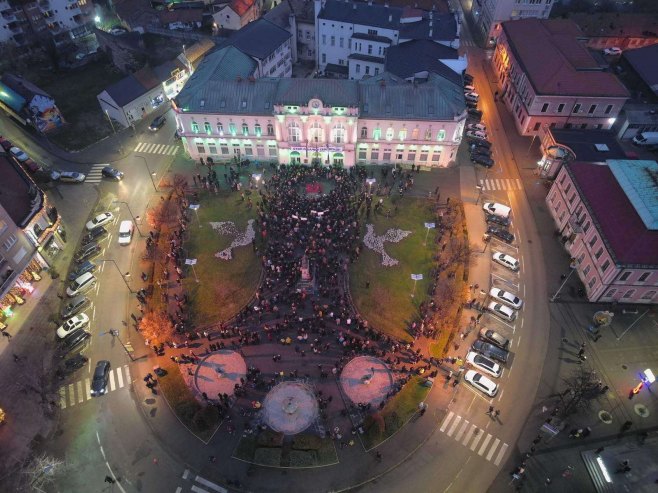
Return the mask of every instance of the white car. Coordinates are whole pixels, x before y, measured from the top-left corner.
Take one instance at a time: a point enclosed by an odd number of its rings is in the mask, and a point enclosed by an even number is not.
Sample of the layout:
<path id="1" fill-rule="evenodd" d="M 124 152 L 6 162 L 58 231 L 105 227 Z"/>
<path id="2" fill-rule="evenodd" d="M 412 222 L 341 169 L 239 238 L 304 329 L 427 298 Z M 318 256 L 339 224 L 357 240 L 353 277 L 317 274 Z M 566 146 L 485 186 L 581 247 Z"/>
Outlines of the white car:
<path id="1" fill-rule="evenodd" d="M 85 313 L 81 313 L 69 319 L 60 326 L 57 330 L 57 336 L 61 339 L 63 339 L 75 330 L 87 326 L 89 322 L 89 317 Z"/>
<path id="2" fill-rule="evenodd" d="M 24 162 L 28 160 L 29 156 L 21 149 L 17 147 L 10 147 L 10 152 L 14 158 L 20 162 Z"/>
<path id="3" fill-rule="evenodd" d="M 490 289 L 490 294 L 491 298 L 501 302 L 517 310 L 521 308 L 523 304 L 522 300 L 511 292 L 500 289 L 495 287 Z"/>
<path id="4" fill-rule="evenodd" d="M 518 271 L 520 263 L 517 259 L 508 255 L 504 253 L 498 252 L 494 252 L 492 255 L 492 260 L 497 263 L 513 271 Z"/>
<path id="5" fill-rule="evenodd" d="M 105 225 L 113 221 L 114 217 L 111 212 L 106 212 L 98 215 L 94 218 L 86 223 L 86 228 L 90 231 L 96 227 Z"/>
<path id="6" fill-rule="evenodd" d="M 488 305 L 487 309 L 495 315 L 504 320 L 508 322 L 513 322 L 516 318 L 517 312 L 513 310 L 509 307 L 503 304 L 493 301 Z"/>
<path id="7" fill-rule="evenodd" d="M 475 367 L 497 378 L 501 376 L 502 370 L 501 366 L 485 356 L 478 353 L 474 351 L 469 351 L 466 357 L 466 362 Z"/>
<path id="8" fill-rule="evenodd" d="M 478 123 L 472 123 L 466 125 L 467 130 L 476 131 L 478 131 L 486 134 L 486 127 L 484 124 Z"/>
<path id="9" fill-rule="evenodd" d="M 466 84 L 468 85 L 464 85 L 464 92 L 467 93 L 473 92 L 475 89 L 475 87 L 471 84 Z"/>
<path id="10" fill-rule="evenodd" d="M 482 140 L 487 140 L 487 136 L 485 132 L 473 130 L 467 130 L 465 134 L 467 138 Z"/>
<path id="11" fill-rule="evenodd" d="M 466 92 L 465 94 L 465 98 L 472 101 L 477 102 L 479 101 L 479 94 L 478 94 L 475 92 Z"/>
<path id="12" fill-rule="evenodd" d="M 489 378 L 474 370 L 469 370 L 465 373 L 464 378 L 465 380 L 474 387 L 487 395 L 494 398 L 497 393 L 498 389 L 498 385 L 493 382 Z"/>
<path id="13" fill-rule="evenodd" d="M 62 171 L 64 172 L 60 172 L 59 181 L 63 182 L 72 183 L 81 183 L 85 181 L 86 176 L 81 173 L 66 171 Z"/>
<path id="14" fill-rule="evenodd" d="M 614 56 L 621 55 L 622 53 L 622 49 L 618 47 L 611 47 L 603 50 L 604 54 L 607 55 Z"/>
<path id="15" fill-rule="evenodd" d="M 483 209 L 486 213 L 504 218 L 509 218 L 511 212 L 511 208 L 499 203 L 495 203 L 485 202 L 483 205 Z"/>

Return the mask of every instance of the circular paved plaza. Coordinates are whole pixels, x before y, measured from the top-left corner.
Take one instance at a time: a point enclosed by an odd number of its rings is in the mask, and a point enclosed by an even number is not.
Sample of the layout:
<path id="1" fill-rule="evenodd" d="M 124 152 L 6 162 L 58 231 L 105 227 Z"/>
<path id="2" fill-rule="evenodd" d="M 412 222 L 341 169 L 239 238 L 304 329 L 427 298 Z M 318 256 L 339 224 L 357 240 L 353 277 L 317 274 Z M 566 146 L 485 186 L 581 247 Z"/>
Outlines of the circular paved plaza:
<path id="1" fill-rule="evenodd" d="M 377 406 L 386 399 L 387 394 L 392 390 L 393 379 L 390 371 L 384 362 L 377 358 L 369 356 L 362 356 L 352 359 L 344 368 L 340 377 L 340 383 L 343 391 L 354 404 L 370 404 L 374 407 Z"/>
<path id="2" fill-rule="evenodd" d="M 209 355 L 201 360 L 198 365 L 194 374 L 194 384 L 200 393 L 205 393 L 211 399 L 217 398 L 218 393 L 233 395 L 235 384 L 240 384 L 240 378 L 246 378 L 246 364 L 243 358 L 239 353 L 229 350 L 220 350 Z"/>
<path id="3" fill-rule="evenodd" d="M 295 381 L 287 381 L 277 385 L 267 393 L 263 405 L 263 421 L 274 430 L 290 436 L 301 432 L 308 428 L 318 416 L 318 402 L 311 387 L 303 382 Z"/>

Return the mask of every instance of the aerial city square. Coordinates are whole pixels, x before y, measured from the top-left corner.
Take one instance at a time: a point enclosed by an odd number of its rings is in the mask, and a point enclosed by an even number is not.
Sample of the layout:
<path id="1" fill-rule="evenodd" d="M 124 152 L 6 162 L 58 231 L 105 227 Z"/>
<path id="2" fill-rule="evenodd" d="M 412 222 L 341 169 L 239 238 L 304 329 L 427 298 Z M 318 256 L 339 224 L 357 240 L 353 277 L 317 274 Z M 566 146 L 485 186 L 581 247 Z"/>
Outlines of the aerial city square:
<path id="1" fill-rule="evenodd" d="M 658 175 L 658 0 L 0 0 L 0 469 L 0 492 L 58 493 L 316 493 L 658 492 Z"/>

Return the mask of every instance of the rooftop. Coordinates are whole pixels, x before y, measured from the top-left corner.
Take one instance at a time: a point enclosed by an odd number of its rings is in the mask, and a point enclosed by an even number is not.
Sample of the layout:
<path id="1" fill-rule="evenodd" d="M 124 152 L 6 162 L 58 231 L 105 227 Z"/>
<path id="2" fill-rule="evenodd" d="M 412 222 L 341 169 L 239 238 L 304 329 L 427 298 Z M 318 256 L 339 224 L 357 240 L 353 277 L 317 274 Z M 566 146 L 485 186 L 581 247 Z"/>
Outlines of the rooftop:
<path id="1" fill-rule="evenodd" d="M 656 94 L 658 94 L 658 43 L 641 48 L 623 51 L 623 57 L 644 82 Z"/>
<path id="2" fill-rule="evenodd" d="M 262 60 L 268 57 L 278 48 L 291 37 L 290 33 L 281 27 L 263 18 L 257 20 L 249 23 L 235 33 L 225 42 L 223 46 L 233 45 L 244 53 L 257 59 Z"/>
<path id="3" fill-rule="evenodd" d="M 614 174 L 610 166 L 590 163 L 575 162 L 563 165 L 572 177 L 591 213 L 616 262 L 621 265 L 658 266 L 658 230 L 648 229 Z M 620 161 L 624 166 L 641 168 L 646 165 L 647 161 Z M 652 183 L 654 196 L 658 196 L 658 184 Z M 658 171 L 658 165 L 653 161 L 656 170 Z"/>
<path id="4" fill-rule="evenodd" d="M 612 73 L 601 71 L 598 64 L 578 38 L 584 36 L 573 21 L 558 19 L 546 20 L 530 18 L 520 20 L 503 22 L 502 26 L 514 57 L 526 74 L 538 95 L 598 96 L 603 97 L 629 97 L 628 91 Z"/>
<path id="5" fill-rule="evenodd" d="M 245 79 L 253 74 L 257 67 L 256 61 L 233 46 L 228 46 L 208 53 L 190 78 L 189 83 L 194 85 L 207 83 L 211 81 L 226 80 L 236 80 L 238 76 Z"/>
<path id="6" fill-rule="evenodd" d="M 138 71 L 111 85 L 105 88 L 105 90 L 119 106 L 124 106 L 149 91 L 161 84 L 161 81 L 155 76 L 150 68 L 144 67 Z"/>
<path id="7" fill-rule="evenodd" d="M 39 188 L 35 185 L 22 168 L 4 155 L 0 155 L 0 167 L 3 171 L 0 183 L 0 203 L 15 224 L 20 228 L 24 228 L 34 216 L 43 206 L 43 194 Z"/>
<path id="8" fill-rule="evenodd" d="M 658 15 L 654 14 L 610 13 L 573 13 L 569 18 L 573 20 L 578 25 L 585 35 L 589 37 L 618 36 L 648 38 L 658 38 Z"/>
<path id="9" fill-rule="evenodd" d="M 607 130 L 583 129 L 556 129 L 549 129 L 556 142 L 568 147 L 574 152 L 577 161 L 582 162 L 599 163 L 603 163 L 610 159 L 623 159 L 627 157 L 625 152 L 616 139 L 616 134 L 612 131 Z"/>
<path id="10" fill-rule="evenodd" d="M 189 23 L 202 23 L 203 9 L 194 9 L 190 8 L 188 9 L 178 9 L 168 10 L 166 9 L 159 12 L 159 16 L 160 22 L 164 25 L 176 22 Z"/>
<path id="11" fill-rule="evenodd" d="M 301 22 L 313 24 L 314 22 L 314 2 L 305 0 L 285 0 L 287 1 L 282 1 L 271 10 L 264 14 L 263 18 L 287 30 L 289 26 L 289 16 L 292 11 L 295 14 L 298 25 Z"/>
<path id="12" fill-rule="evenodd" d="M 459 60 L 459 54 L 457 50 L 428 40 L 416 40 L 389 47 L 387 51 L 385 70 L 405 79 L 413 77 L 423 72 L 433 72 L 459 85 L 462 84 L 462 76 L 443 62 L 443 60 Z"/>
<path id="13" fill-rule="evenodd" d="M 610 160 L 607 165 L 642 219 L 647 229 L 658 231 L 658 162 L 649 160 Z M 658 248 L 654 253 L 658 256 Z"/>

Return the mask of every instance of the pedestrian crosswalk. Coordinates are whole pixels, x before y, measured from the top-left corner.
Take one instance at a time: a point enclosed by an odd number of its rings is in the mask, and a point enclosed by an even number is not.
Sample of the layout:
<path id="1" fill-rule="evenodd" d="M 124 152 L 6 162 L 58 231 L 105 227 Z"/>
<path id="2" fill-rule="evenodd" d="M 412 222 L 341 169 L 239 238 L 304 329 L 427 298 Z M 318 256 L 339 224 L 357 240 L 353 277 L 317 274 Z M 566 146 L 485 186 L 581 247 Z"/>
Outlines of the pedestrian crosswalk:
<path id="1" fill-rule="evenodd" d="M 59 404 L 61 409 L 69 408 L 83 403 L 91 398 L 91 376 L 59 388 Z M 110 370 L 107 388 L 108 393 L 125 387 L 131 382 L 130 377 L 130 373 L 128 365 L 124 365 Z"/>
<path id="2" fill-rule="evenodd" d="M 86 174 L 85 183 L 92 183 L 90 184 L 100 183 L 102 179 L 102 169 L 110 164 L 94 164 L 91 168 Z"/>
<path id="3" fill-rule="evenodd" d="M 180 493 L 184 491 L 190 491 L 196 493 L 209 493 L 213 492 L 222 493 L 228 493 L 228 490 L 204 478 L 193 473 L 187 468 L 182 475 L 182 479 L 199 484 L 192 484 L 189 490 L 179 486 L 176 488 L 175 493 Z"/>
<path id="4" fill-rule="evenodd" d="M 520 179 L 511 179 L 507 178 L 495 179 L 491 178 L 487 179 L 480 180 L 480 184 L 483 188 L 483 190 L 495 191 L 498 190 L 523 190 L 522 184 Z"/>
<path id="5" fill-rule="evenodd" d="M 446 417 L 440 427 L 440 431 L 471 450 L 495 465 L 499 466 L 509 446 L 509 445 L 494 437 L 477 426 L 451 411 Z"/>
<path id="6" fill-rule="evenodd" d="M 175 155 L 178 149 L 177 145 L 160 144 L 139 142 L 135 148 L 134 147 L 134 152 L 146 153 L 166 155 Z"/>

